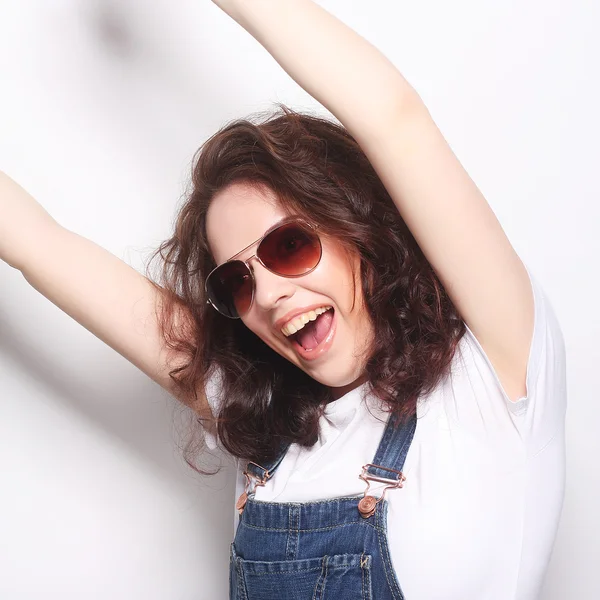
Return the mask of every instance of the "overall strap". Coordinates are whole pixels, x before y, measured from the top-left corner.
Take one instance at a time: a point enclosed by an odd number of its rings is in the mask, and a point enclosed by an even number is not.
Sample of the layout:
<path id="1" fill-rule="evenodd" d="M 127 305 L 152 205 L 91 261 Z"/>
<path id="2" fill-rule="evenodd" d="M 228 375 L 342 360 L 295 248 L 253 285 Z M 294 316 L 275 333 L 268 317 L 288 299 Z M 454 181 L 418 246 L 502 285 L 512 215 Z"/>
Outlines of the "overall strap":
<path id="1" fill-rule="evenodd" d="M 391 412 L 372 464 L 369 464 L 367 470 L 369 474 L 378 477 L 389 477 L 388 469 L 401 471 L 404 465 L 405 460 L 416 429 L 417 421 L 416 415 L 412 416 L 406 423 L 400 425 L 398 417 Z M 274 458 L 269 461 L 264 462 L 262 466 L 248 461 L 246 469 L 249 475 L 260 481 L 265 482 L 271 478 L 283 459 L 292 442 L 283 441 L 278 452 Z M 385 470 L 378 468 L 382 466 Z"/>
<path id="2" fill-rule="evenodd" d="M 283 441 L 280 446 L 280 448 L 274 458 L 268 461 L 264 461 L 262 466 L 252 462 L 247 463 L 246 471 L 252 476 L 261 481 L 266 481 L 272 477 L 275 471 L 282 461 L 291 443 L 290 441 Z"/>
<path id="3" fill-rule="evenodd" d="M 236 503 L 236 508 L 241 515 L 247 502 L 249 494 L 253 493 L 257 486 L 264 486 L 267 481 L 271 478 L 286 454 L 291 442 L 283 440 L 275 457 L 269 461 L 262 461 L 265 463 L 262 466 L 250 461 L 248 462 L 245 470 L 243 473 L 246 478 L 246 483 L 245 488 Z M 252 486 L 252 480 L 254 480 L 254 486 Z"/>
<path id="4" fill-rule="evenodd" d="M 378 504 L 383 500 L 388 489 L 403 487 L 403 483 L 406 479 L 402 472 L 405 460 L 416 429 L 417 419 L 416 413 L 402 424 L 396 414 L 390 413 L 387 421 L 385 430 L 372 463 L 367 464 L 362 467 L 362 473 L 358 476 L 367 483 L 367 487 L 362 498 L 358 504 L 358 510 L 361 516 L 366 519 L 372 516 L 375 512 Z M 372 481 L 386 484 L 380 497 L 376 497 L 368 493 Z"/>
<path id="5" fill-rule="evenodd" d="M 367 470 L 370 475 L 382 477 L 389 477 L 389 473 L 377 467 L 401 471 L 403 467 L 408 451 L 416 430 L 417 420 L 416 414 L 412 416 L 409 420 L 401 424 L 397 415 L 390 413 L 385 430 L 373 461 Z"/>
<path id="6" fill-rule="evenodd" d="M 405 478 L 401 471 L 416 429 L 417 419 L 415 414 L 406 422 L 400 425 L 398 417 L 390 412 L 382 437 L 372 464 L 364 465 L 362 474 L 358 476 L 367 483 L 367 489 L 363 498 L 359 504 L 359 511 L 366 518 L 374 513 L 375 506 L 384 496 L 386 490 L 393 487 L 401 487 Z M 287 441 L 282 441 L 279 450 L 274 458 L 259 465 L 253 462 L 248 462 L 244 474 L 246 478 L 246 486 L 236 504 L 238 511 L 242 513 L 249 495 L 258 486 L 263 486 L 271 478 L 282 461 L 291 443 Z M 376 481 L 388 484 L 379 499 L 367 495 L 371 481 Z"/>

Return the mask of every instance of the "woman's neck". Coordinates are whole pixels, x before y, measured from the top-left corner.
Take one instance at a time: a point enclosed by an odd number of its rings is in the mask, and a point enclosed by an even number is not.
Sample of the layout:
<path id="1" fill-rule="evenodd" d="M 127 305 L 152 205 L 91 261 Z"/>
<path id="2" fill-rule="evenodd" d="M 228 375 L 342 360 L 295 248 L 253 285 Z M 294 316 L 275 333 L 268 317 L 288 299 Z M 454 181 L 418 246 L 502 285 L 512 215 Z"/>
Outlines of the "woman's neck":
<path id="1" fill-rule="evenodd" d="M 331 389 L 333 400 L 336 400 L 343 396 L 354 389 L 362 385 L 367 379 L 365 374 L 364 374 L 351 383 L 341 387 L 331 387 Z"/>

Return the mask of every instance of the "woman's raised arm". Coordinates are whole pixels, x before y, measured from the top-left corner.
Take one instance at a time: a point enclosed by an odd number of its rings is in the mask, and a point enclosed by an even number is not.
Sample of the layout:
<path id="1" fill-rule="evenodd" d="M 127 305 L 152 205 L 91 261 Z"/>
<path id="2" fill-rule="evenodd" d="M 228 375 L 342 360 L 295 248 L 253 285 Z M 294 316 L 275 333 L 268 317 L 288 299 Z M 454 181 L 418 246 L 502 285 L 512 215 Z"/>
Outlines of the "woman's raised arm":
<path id="1" fill-rule="evenodd" d="M 155 307 L 161 299 L 160 292 L 149 280 L 117 257 L 93 242 L 63 227 L 26 191 L 4 173 L 0 172 L 0 259 L 21 272 L 27 281 L 44 296 L 101 340 L 127 359 L 170 393 L 188 405 L 192 399 L 180 398 L 168 373 L 178 358 L 168 353 L 159 331 Z M 192 407 L 201 414 L 207 414 L 208 404 L 203 392 L 198 394 L 199 405 Z"/>

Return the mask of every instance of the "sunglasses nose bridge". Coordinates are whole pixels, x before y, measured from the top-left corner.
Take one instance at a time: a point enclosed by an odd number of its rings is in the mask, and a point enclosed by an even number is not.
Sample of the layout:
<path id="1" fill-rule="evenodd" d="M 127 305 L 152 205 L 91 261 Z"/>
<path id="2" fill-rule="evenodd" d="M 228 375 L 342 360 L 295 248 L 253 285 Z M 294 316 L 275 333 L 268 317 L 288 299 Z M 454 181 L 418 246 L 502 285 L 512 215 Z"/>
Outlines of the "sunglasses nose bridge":
<path id="1" fill-rule="evenodd" d="M 260 258 L 255 256 L 247 260 L 246 263 L 250 263 L 250 259 L 255 258 L 262 268 L 257 270 L 251 269 L 254 289 L 253 292 L 253 302 L 260 306 L 264 310 L 270 310 L 278 303 L 281 298 L 290 298 L 294 293 L 294 289 L 295 283 L 293 278 L 286 277 L 273 271 L 264 265 Z"/>
<path id="2" fill-rule="evenodd" d="M 244 261 L 247 267 L 251 270 L 252 270 L 251 262 L 252 260 L 256 260 L 260 263 L 262 264 L 262 263 L 255 252 L 254 254 L 249 257 L 246 259 Z"/>

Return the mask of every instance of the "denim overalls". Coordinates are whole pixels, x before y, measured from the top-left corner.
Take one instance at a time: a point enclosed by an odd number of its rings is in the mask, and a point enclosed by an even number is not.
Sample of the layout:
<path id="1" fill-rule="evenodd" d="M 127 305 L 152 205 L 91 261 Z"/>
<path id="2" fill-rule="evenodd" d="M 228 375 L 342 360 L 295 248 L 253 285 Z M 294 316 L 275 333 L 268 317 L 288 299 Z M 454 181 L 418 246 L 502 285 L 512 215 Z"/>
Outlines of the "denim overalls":
<path id="1" fill-rule="evenodd" d="M 278 456 L 264 467 L 249 462 L 245 472 L 247 486 L 236 505 L 241 514 L 234 541 L 230 546 L 229 600 L 405 600 L 391 562 L 387 538 L 386 518 L 388 505 L 384 495 L 387 489 L 401 487 L 405 478 L 401 471 L 416 429 L 416 416 L 396 428 L 397 418 L 390 414 L 373 462 L 364 466 L 359 477 L 368 484 L 364 496 L 343 497 L 303 503 L 279 503 L 254 500 L 254 489 L 272 477 L 290 445 L 283 446 Z M 371 480 L 387 484 L 379 498 L 367 494 Z M 256 482 L 250 493 L 251 479 Z"/>

